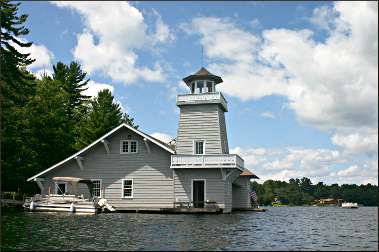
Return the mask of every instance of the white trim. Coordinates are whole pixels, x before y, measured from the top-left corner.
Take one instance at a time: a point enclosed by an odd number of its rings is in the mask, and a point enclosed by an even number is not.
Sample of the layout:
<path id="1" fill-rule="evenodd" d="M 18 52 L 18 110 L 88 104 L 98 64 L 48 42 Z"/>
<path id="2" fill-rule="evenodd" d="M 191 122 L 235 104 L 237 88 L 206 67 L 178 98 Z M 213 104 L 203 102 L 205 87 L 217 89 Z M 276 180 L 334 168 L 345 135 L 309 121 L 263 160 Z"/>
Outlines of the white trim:
<path id="1" fill-rule="evenodd" d="M 126 179 L 122 179 L 122 183 L 121 198 L 128 199 L 133 198 L 134 196 L 134 179 L 132 178 L 124 178 Z M 127 180 L 131 180 L 132 182 L 132 195 L 130 196 L 124 196 L 124 182 Z"/>
<path id="2" fill-rule="evenodd" d="M 145 137 L 143 140 L 145 144 L 145 146 L 149 154 L 151 152 L 150 149 L 148 142 L 148 141 Z"/>
<path id="3" fill-rule="evenodd" d="M 89 179 L 92 181 L 100 181 L 100 189 L 99 187 L 100 191 L 100 196 L 98 196 L 96 197 L 102 198 L 103 197 L 102 192 L 102 188 L 103 182 L 102 184 L 102 179 L 98 179 L 100 178 L 96 179 Z"/>
<path id="4" fill-rule="evenodd" d="M 205 208 L 205 203 L 207 199 L 207 192 L 206 179 L 191 179 L 191 202 L 193 206 L 193 182 L 196 181 L 204 181 L 204 206 Z"/>
<path id="5" fill-rule="evenodd" d="M 175 151 L 164 145 L 155 140 L 148 135 L 140 131 L 125 123 L 123 123 L 95 141 L 83 149 L 69 157 L 58 163 L 39 173 L 34 176 L 27 179 L 27 181 L 30 181 L 34 179 L 63 164 L 75 157 L 79 155 L 92 147 L 102 140 L 113 134 L 115 132 L 119 130 L 120 128 L 125 127 L 136 133 L 141 136 L 146 138 L 157 145 L 164 149 L 172 154 L 175 154 Z"/>
<path id="6" fill-rule="evenodd" d="M 77 160 L 78 166 L 79 166 L 81 171 L 85 170 L 84 169 L 83 163 L 81 162 L 85 159 L 84 158 L 80 156 L 76 156 L 75 159 Z"/>
<path id="7" fill-rule="evenodd" d="M 104 145 L 104 147 L 108 155 L 110 154 L 109 143 L 107 140 L 103 139 L 101 141 Z"/>
<path id="8" fill-rule="evenodd" d="M 58 190 L 58 184 L 65 184 L 65 190 L 64 194 L 66 194 L 68 187 L 68 183 L 66 182 L 54 182 L 54 192 L 57 196 L 59 194 L 57 188 Z"/>

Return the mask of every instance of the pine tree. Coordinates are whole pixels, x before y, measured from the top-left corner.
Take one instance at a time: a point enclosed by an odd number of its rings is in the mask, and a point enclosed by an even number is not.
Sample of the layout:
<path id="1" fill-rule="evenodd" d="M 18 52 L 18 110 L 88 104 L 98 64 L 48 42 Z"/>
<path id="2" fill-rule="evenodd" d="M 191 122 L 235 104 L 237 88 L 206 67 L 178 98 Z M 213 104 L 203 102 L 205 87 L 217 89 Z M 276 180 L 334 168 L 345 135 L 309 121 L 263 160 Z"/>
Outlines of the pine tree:
<path id="1" fill-rule="evenodd" d="M 27 48 L 31 46 L 32 42 L 25 42 L 17 37 L 29 34 L 29 30 L 23 26 L 27 19 L 28 15 L 24 14 L 18 16 L 17 13 L 20 3 L 16 4 L 11 3 L 7 0 L 3 0 L 0 2 L 1 18 L 1 38 L 0 42 L 1 46 L 0 57 L 0 70 L 1 100 L 2 102 L 17 103 L 25 101 L 34 89 L 34 76 L 27 73 L 25 68 L 36 60 L 29 58 L 30 54 L 28 53 L 25 54 L 18 52 L 15 46 Z"/>
<path id="2" fill-rule="evenodd" d="M 33 75 L 26 71 L 26 67 L 31 64 L 34 60 L 30 58 L 28 53 L 24 54 L 17 51 L 17 47 L 29 48 L 32 43 L 24 41 L 18 37 L 29 33 L 29 30 L 23 26 L 27 18 L 27 15 L 17 15 L 19 4 L 13 4 L 6 0 L 0 2 L 1 27 L 0 54 L 0 81 L 1 147 L 1 186 L 3 190 L 12 190 L 16 191 L 25 184 L 21 171 L 33 164 L 28 161 L 33 159 L 34 155 L 33 151 L 25 145 L 30 133 L 27 126 L 29 117 L 25 112 L 24 108 L 27 103 L 35 93 L 35 79 Z"/>
<path id="3" fill-rule="evenodd" d="M 67 112 L 69 120 L 78 121 L 82 115 L 85 110 L 84 104 L 87 102 L 90 97 L 82 94 L 83 91 L 87 90 L 86 86 L 90 80 L 86 78 L 86 73 L 82 70 L 80 65 L 76 62 L 71 62 L 69 66 L 68 66 L 61 62 L 58 62 L 53 68 L 53 79 L 61 82 L 65 91 L 69 94 L 69 102 L 67 105 Z"/>
<path id="4" fill-rule="evenodd" d="M 29 127 L 31 132 L 31 136 L 28 142 L 30 148 L 34 150 L 36 154 L 36 164 L 38 164 L 24 173 L 29 176 L 30 176 L 54 164 L 68 156 L 71 152 L 72 139 L 71 132 L 66 130 L 68 124 L 65 106 L 61 105 L 69 102 L 69 94 L 63 89 L 60 81 L 54 80 L 46 76 L 37 81 L 37 90 L 36 94 L 27 105 L 26 109 L 30 117 Z"/>
<path id="5" fill-rule="evenodd" d="M 97 96 L 91 102 L 88 115 L 79 125 L 77 129 L 77 135 L 75 143 L 75 148 L 78 150 L 88 145 L 100 137 L 119 125 L 123 122 L 125 122 L 133 126 L 133 118 L 131 118 L 127 115 L 122 113 L 120 105 L 114 102 L 114 98 L 109 90 L 106 89 L 99 92 Z"/>

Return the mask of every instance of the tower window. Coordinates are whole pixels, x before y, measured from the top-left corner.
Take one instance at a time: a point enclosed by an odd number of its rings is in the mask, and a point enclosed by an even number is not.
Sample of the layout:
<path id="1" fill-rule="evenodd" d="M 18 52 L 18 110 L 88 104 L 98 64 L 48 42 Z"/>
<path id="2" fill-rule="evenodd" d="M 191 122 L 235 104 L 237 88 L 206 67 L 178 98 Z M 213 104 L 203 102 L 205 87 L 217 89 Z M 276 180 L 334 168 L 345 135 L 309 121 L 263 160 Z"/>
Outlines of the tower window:
<path id="1" fill-rule="evenodd" d="M 191 84 L 191 92 L 192 94 L 195 93 L 195 84 L 193 81 Z"/>
<path id="2" fill-rule="evenodd" d="M 213 82 L 207 81 L 206 83 L 208 92 L 214 92 L 213 86 Z"/>
<path id="3" fill-rule="evenodd" d="M 204 81 L 197 81 L 197 87 L 198 93 L 203 93 L 204 85 Z"/>
<path id="4" fill-rule="evenodd" d="M 205 149 L 205 145 L 203 140 L 199 141 L 195 141 L 194 144 L 195 142 L 194 150 L 195 154 L 199 155 L 203 155 L 205 152 L 204 147 Z"/>

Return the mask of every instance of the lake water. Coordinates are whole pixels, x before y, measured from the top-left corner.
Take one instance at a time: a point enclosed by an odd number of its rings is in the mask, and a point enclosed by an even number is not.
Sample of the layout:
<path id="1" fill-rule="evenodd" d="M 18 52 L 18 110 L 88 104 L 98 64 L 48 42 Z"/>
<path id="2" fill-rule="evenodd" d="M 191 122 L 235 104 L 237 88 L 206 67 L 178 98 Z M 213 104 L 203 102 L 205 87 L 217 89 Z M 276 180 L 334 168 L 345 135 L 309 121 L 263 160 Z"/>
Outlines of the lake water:
<path id="1" fill-rule="evenodd" d="M 143 214 L 133 213 L 121 213 L 101 214 L 90 216 L 49 213 L 34 213 L 19 211 L 10 211 L 2 212 L 1 223 L 1 248 L 8 250 L 378 250 L 378 207 L 361 207 L 357 209 L 345 209 L 334 207 L 269 207 L 267 212 L 236 212 L 232 214 L 206 215 Z"/>

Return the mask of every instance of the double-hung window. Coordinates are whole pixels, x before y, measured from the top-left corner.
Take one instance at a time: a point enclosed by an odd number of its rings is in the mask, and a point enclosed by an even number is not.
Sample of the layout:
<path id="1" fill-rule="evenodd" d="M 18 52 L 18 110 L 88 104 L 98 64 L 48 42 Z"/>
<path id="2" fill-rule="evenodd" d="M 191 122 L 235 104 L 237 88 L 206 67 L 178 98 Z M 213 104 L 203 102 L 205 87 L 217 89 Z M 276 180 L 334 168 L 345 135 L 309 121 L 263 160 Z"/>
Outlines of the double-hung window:
<path id="1" fill-rule="evenodd" d="M 92 190 L 93 196 L 95 196 L 99 198 L 101 197 L 101 179 L 92 179 L 93 185 Z"/>
<path id="2" fill-rule="evenodd" d="M 194 154 L 198 155 L 202 155 L 205 154 L 205 142 L 202 140 L 196 140 L 198 141 L 194 141 Z"/>
<path id="3" fill-rule="evenodd" d="M 134 182 L 133 184 L 133 179 L 123 179 L 122 186 L 122 197 L 125 198 L 133 198 L 133 188 Z"/>
<path id="4" fill-rule="evenodd" d="M 137 153 L 138 151 L 138 142 L 135 140 L 121 140 L 120 145 L 120 153 L 122 154 Z"/>

